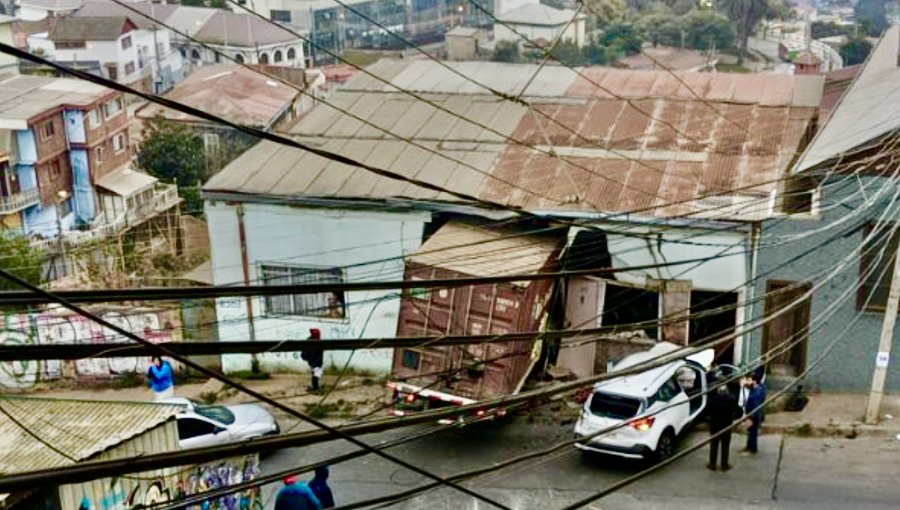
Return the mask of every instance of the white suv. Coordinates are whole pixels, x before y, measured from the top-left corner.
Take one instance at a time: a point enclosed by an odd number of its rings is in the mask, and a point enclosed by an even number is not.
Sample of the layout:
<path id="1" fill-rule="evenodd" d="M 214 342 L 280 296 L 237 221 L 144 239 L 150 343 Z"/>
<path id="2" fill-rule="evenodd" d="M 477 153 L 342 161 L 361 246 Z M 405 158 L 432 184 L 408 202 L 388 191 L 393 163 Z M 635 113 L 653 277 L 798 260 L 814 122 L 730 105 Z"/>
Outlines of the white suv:
<path id="1" fill-rule="evenodd" d="M 586 452 L 598 452 L 632 458 L 660 461 L 674 454 L 677 437 L 696 419 L 700 416 L 706 405 L 707 372 L 714 359 L 714 350 L 708 349 L 668 364 L 639 373 L 612 379 L 598 383 L 584 404 L 581 415 L 575 426 L 576 447 Z M 676 351 L 682 347 L 662 341 L 649 350 L 627 356 L 615 366 L 613 370 L 622 370 Z M 600 431 L 624 422 L 628 424 L 613 431 L 592 437 Z M 692 401 L 689 397 L 700 393 Z"/>

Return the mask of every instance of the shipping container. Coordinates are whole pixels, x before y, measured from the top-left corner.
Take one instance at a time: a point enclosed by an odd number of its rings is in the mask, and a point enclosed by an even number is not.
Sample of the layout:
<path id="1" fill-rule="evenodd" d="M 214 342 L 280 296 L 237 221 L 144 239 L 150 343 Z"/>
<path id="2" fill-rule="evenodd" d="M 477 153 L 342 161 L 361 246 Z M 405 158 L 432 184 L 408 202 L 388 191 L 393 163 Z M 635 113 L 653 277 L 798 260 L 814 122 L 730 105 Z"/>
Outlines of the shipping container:
<path id="1" fill-rule="evenodd" d="M 391 379 L 388 384 L 395 414 L 402 415 L 411 412 L 455 405 L 464 405 L 518 393 L 540 354 L 538 335 L 546 323 L 554 281 L 548 278 L 540 280 L 429 289 L 411 289 L 403 293 L 397 336 L 406 337 L 445 335 L 495 335 L 535 332 L 535 339 L 495 343 L 395 349 Z M 407 259 L 404 278 L 409 281 L 422 280 L 501 276 L 556 271 L 562 238 L 511 230 L 501 230 L 455 221 L 444 225 Z M 476 415 L 503 414 L 503 409 L 480 409 Z"/>

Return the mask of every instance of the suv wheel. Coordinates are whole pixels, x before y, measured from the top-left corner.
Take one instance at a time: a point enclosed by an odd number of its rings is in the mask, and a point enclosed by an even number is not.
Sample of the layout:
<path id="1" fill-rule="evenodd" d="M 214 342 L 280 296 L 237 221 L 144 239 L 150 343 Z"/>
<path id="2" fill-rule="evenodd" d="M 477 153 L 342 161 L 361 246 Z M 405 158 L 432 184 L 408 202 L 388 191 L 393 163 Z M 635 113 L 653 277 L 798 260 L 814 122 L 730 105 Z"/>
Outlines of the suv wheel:
<path id="1" fill-rule="evenodd" d="M 654 459 L 657 463 L 663 461 L 671 457 L 675 451 L 675 434 L 669 429 L 664 431 L 659 440 L 654 455 Z"/>

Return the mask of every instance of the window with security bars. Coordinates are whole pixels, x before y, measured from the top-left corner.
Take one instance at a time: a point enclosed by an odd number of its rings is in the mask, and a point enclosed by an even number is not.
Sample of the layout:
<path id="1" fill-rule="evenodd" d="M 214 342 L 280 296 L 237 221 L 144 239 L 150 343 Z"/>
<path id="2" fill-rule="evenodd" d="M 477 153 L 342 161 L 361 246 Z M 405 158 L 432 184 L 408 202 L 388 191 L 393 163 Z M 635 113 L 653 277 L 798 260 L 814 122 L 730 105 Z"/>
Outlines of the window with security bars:
<path id="1" fill-rule="evenodd" d="M 894 264 L 894 260 L 900 238 L 900 230 L 894 231 L 895 224 L 883 223 L 878 226 L 875 238 L 861 248 L 860 252 L 859 275 L 859 285 L 857 293 L 857 309 L 876 312 L 883 312 L 886 307 Z M 862 238 L 866 239 L 875 229 L 875 224 L 870 224 L 863 228 Z"/>
<path id="2" fill-rule="evenodd" d="M 344 291 L 313 294 L 302 294 L 267 296 L 265 300 L 265 310 L 267 315 L 287 315 L 326 318 L 343 319 L 347 317 L 346 305 Z M 322 268 L 274 265 L 261 265 L 263 284 L 268 285 L 304 285 L 344 283 L 344 278 L 343 270 L 339 268 Z"/>

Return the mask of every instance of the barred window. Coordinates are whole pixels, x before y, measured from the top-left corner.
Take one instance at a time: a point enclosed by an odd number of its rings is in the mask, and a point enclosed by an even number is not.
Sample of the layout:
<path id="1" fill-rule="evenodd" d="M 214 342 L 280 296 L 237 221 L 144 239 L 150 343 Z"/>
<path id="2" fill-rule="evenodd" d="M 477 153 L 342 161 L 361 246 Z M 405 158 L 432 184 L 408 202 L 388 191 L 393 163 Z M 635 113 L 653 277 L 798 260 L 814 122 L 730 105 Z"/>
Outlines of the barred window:
<path id="1" fill-rule="evenodd" d="M 265 309 L 267 314 L 274 315 L 287 315 L 343 319 L 347 317 L 346 303 L 344 291 L 326 293 L 266 296 L 265 301 Z M 301 285 L 343 283 L 344 279 L 343 269 L 337 268 L 322 268 L 276 265 L 261 265 L 263 284 L 268 285 Z"/>

